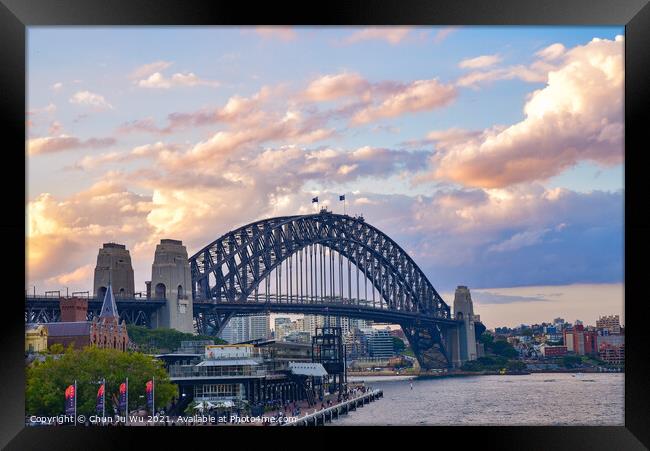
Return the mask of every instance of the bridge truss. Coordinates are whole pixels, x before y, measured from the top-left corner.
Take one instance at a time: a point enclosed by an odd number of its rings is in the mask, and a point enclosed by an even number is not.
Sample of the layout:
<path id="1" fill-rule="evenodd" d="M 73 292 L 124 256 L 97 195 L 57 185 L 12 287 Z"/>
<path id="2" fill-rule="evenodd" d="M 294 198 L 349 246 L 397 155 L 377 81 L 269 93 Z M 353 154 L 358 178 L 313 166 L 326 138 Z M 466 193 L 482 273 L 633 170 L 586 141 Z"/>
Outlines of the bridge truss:
<path id="1" fill-rule="evenodd" d="M 318 214 L 271 218 L 249 224 L 227 233 L 195 254 L 190 259 L 195 320 L 200 333 L 217 334 L 234 314 L 262 312 L 280 312 L 354 317 L 398 324 L 402 326 L 422 365 L 426 367 L 445 366 L 450 363 L 448 330 L 458 325 L 451 317 L 450 309 L 418 266 L 406 252 L 388 236 L 361 218 L 322 211 Z"/>

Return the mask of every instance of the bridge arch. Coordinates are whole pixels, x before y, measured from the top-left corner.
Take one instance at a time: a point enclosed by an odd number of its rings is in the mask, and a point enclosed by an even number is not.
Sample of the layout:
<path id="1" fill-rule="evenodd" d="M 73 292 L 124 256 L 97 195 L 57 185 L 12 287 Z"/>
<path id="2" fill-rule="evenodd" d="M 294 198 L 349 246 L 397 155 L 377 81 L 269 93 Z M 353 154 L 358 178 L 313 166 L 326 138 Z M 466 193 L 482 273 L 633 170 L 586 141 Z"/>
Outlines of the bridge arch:
<path id="1" fill-rule="evenodd" d="M 221 302 L 242 303 L 249 302 L 249 297 L 270 274 L 291 256 L 311 246 L 318 245 L 334 250 L 355 265 L 372 284 L 381 298 L 380 308 L 397 311 L 414 313 L 442 319 L 450 319 L 450 309 L 418 266 L 406 252 L 388 236 L 361 218 L 322 212 L 318 214 L 272 218 L 252 223 L 225 234 L 199 251 L 190 258 L 193 297 L 196 302 Z"/>

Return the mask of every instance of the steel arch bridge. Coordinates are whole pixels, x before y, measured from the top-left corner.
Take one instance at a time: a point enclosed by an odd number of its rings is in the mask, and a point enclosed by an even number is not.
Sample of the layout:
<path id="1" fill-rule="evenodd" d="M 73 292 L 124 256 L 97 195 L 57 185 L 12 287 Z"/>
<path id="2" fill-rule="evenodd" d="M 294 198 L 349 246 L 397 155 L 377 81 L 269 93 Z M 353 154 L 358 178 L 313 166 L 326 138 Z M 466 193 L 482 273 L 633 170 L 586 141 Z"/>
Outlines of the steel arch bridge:
<path id="1" fill-rule="evenodd" d="M 227 233 L 199 251 L 190 258 L 194 315 L 199 332 L 217 334 L 234 314 L 265 312 L 299 313 L 367 319 L 400 324 L 423 368 L 449 367 L 457 350 L 457 330 L 461 323 L 452 318 L 450 309 L 412 258 L 388 236 L 359 217 L 335 214 L 322 209 L 319 214 L 278 217 L 254 222 Z"/>

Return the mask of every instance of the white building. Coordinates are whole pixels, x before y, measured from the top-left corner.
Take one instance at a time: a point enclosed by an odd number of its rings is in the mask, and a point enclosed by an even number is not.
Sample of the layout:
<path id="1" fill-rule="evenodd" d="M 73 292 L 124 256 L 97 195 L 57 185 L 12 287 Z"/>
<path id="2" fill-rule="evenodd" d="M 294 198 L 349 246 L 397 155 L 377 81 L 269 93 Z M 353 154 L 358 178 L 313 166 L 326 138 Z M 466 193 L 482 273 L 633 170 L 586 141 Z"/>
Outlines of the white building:
<path id="1" fill-rule="evenodd" d="M 266 339 L 270 337 L 270 315 L 248 315 L 246 316 L 235 316 L 229 320 L 227 324 L 222 330 L 220 334 L 221 338 L 229 343 L 239 343 L 259 339 Z"/>

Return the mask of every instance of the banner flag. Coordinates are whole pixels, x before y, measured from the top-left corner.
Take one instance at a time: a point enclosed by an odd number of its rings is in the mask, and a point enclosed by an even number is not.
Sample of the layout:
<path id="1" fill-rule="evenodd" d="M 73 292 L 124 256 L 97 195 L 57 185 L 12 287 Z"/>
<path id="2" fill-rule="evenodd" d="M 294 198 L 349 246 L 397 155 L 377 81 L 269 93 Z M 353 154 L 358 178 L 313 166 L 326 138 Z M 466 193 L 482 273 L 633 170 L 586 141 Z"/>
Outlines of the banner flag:
<path id="1" fill-rule="evenodd" d="M 151 411 L 153 415 L 154 411 L 153 413 L 154 403 L 154 382 L 155 381 L 151 380 L 146 382 L 146 392 L 147 406 Z"/>
<path id="2" fill-rule="evenodd" d="M 345 199 L 345 195 L 340 195 L 339 198 L 340 201 L 344 201 Z"/>
<path id="3" fill-rule="evenodd" d="M 104 414 L 105 402 L 105 385 L 103 382 L 99 387 L 97 394 L 96 406 L 96 410 L 97 414 L 101 414 L 102 415 Z"/>
<path id="4" fill-rule="evenodd" d="M 128 414 L 127 409 L 127 392 L 128 388 L 126 383 L 122 383 L 119 387 L 119 408 L 120 412 L 122 412 L 126 415 Z"/>
<path id="5" fill-rule="evenodd" d="M 312 203 L 317 203 L 319 202 L 318 197 L 314 197 L 313 199 L 312 197 Z"/>
<path id="6" fill-rule="evenodd" d="M 66 388 L 65 393 L 65 415 L 75 415 L 76 399 L 75 401 L 76 396 L 75 385 L 71 385 Z"/>

